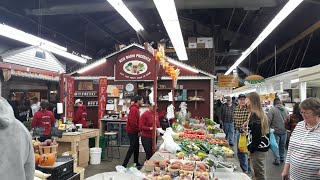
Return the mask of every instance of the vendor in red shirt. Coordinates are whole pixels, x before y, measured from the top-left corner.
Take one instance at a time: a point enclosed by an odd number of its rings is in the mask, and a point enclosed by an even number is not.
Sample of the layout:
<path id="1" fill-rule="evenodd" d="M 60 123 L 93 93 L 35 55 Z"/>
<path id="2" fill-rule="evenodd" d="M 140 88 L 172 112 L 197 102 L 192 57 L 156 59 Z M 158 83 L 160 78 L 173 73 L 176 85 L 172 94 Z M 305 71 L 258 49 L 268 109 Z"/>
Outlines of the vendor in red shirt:
<path id="1" fill-rule="evenodd" d="M 149 104 L 149 109 L 145 112 L 144 112 L 140 118 L 140 122 L 139 125 L 141 133 L 141 138 L 142 144 L 144 148 L 146 155 L 146 159 L 148 160 L 152 157 L 153 153 L 152 152 L 153 139 L 154 133 L 153 135 L 154 125 L 154 106 L 151 104 Z M 160 126 L 159 122 L 158 113 L 156 113 L 156 127 L 159 128 Z"/>
<path id="2" fill-rule="evenodd" d="M 129 138 L 130 146 L 128 150 L 122 166 L 126 167 L 132 155 L 133 153 L 134 155 L 134 162 L 139 170 L 141 167 L 141 163 L 140 165 L 138 161 L 139 157 L 139 126 L 140 112 L 139 108 L 142 106 L 143 102 L 143 98 L 140 96 L 135 96 L 134 99 L 134 103 L 130 106 L 130 110 L 128 116 L 128 118 L 126 126 L 126 130 Z"/>
<path id="3" fill-rule="evenodd" d="M 44 100 L 40 103 L 41 110 L 35 113 L 33 117 L 32 126 L 33 128 L 38 127 L 43 127 L 44 129 L 43 136 L 41 136 L 39 140 L 42 141 L 44 141 L 51 138 L 51 127 L 54 127 L 56 120 L 52 112 L 47 110 L 49 106 L 49 102 Z"/>
<path id="4" fill-rule="evenodd" d="M 75 125 L 78 124 L 82 124 L 82 127 L 85 128 L 86 128 L 86 115 L 87 117 L 86 107 L 87 106 L 83 105 L 83 101 L 81 99 L 77 99 L 75 102 L 75 104 L 78 108 L 76 112 L 75 117 L 73 120 L 73 122 Z"/>

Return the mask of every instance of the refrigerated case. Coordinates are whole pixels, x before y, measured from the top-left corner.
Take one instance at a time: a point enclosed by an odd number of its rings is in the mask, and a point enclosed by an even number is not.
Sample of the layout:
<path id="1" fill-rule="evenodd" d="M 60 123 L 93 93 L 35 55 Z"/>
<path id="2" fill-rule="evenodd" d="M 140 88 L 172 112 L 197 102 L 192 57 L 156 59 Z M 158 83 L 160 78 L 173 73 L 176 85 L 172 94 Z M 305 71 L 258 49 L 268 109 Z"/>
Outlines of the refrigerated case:
<path id="1" fill-rule="evenodd" d="M 116 120 L 108 120 L 106 123 L 108 133 L 109 132 L 116 132 L 119 134 L 111 136 L 110 140 L 109 145 L 114 146 L 129 146 L 129 139 L 126 132 L 126 121 Z"/>

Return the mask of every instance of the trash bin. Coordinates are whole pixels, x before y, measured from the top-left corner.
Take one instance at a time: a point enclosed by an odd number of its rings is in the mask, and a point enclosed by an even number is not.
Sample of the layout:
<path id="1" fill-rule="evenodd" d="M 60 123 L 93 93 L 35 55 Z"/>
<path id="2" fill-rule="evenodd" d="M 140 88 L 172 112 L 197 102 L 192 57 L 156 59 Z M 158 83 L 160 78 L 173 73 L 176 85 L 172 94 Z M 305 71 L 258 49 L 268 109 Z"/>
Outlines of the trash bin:
<path id="1" fill-rule="evenodd" d="M 99 146 L 103 149 L 102 150 L 101 159 L 104 159 L 106 156 L 106 151 L 105 153 L 106 147 L 106 138 L 104 136 L 100 136 Z"/>
<path id="2" fill-rule="evenodd" d="M 106 148 L 106 138 L 104 136 L 100 136 L 99 143 L 99 147 L 102 148 L 101 159 L 104 159 L 106 156 L 105 150 Z M 89 141 L 89 147 L 91 148 L 95 147 L 95 138 L 90 138 Z"/>
<path id="3" fill-rule="evenodd" d="M 102 163 L 101 162 L 101 156 L 102 148 L 90 148 L 90 164 L 94 165 Z"/>

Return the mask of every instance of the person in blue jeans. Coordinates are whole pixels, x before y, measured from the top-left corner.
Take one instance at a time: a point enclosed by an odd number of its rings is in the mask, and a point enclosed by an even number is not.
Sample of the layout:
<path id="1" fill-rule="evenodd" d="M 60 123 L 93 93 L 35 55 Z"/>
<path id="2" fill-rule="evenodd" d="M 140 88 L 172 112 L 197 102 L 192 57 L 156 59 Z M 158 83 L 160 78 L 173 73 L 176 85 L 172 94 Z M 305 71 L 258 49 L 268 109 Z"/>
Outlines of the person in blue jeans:
<path id="1" fill-rule="evenodd" d="M 226 97 L 227 101 L 223 106 L 222 109 L 222 113 L 221 120 L 223 125 L 223 129 L 226 135 L 226 139 L 228 140 L 230 146 L 233 146 L 234 144 L 234 128 L 233 119 L 233 115 L 235 108 L 235 104 L 233 104 L 230 97 Z"/>
<path id="2" fill-rule="evenodd" d="M 234 122 L 235 136 L 237 145 L 238 145 L 241 133 L 245 133 L 242 128 L 244 123 L 247 121 L 248 121 L 248 117 L 250 112 L 248 110 L 245 103 L 246 96 L 244 94 L 240 94 L 238 97 L 238 103 L 239 105 L 235 108 L 233 118 Z M 242 153 L 237 147 L 237 154 L 240 165 L 241 168 L 243 172 L 248 174 L 249 173 L 251 172 L 250 161 L 248 160 L 248 156 L 246 153 Z"/>
<path id="3" fill-rule="evenodd" d="M 274 102 L 274 106 L 269 110 L 267 115 L 269 119 L 270 128 L 275 129 L 274 133 L 276 141 L 277 141 L 278 147 L 277 149 L 272 149 L 273 151 L 274 156 L 274 160 L 273 164 L 277 166 L 281 164 L 280 163 L 284 162 L 285 154 L 285 149 L 287 137 L 287 131 L 285 127 L 286 118 L 287 118 L 289 114 L 285 107 L 283 106 L 281 101 L 279 98 L 275 98 Z"/>

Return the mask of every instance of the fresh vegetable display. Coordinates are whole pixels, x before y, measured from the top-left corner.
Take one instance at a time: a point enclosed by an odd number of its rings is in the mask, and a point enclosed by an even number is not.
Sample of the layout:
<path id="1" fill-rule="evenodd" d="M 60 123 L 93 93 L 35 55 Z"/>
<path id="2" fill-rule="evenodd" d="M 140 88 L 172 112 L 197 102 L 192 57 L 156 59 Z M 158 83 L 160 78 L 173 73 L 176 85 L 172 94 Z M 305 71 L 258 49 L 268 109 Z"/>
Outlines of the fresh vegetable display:
<path id="1" fill-rule="evenodd" d="M 174 160 L 170 161 L 153 161 L 153 162 L 155 166 L 155 170 L 149 174 L 147 176 L 148 179 L 153 180 L 170 180 L 174 179 L 183 180 L 194 180 L 192 179 L 201 180 L 209 180 L 209 166 L 202 162 L 183 161 L 177 160 Z"/>
<path id="2" fill-rule="evenodd" d="M 207 118 L 206 118 L 205 121 L 206 125 L 210 125 L 213 126 L 217 124 L 212 120 Z"/>
<path id="3" fill-rule="evenodd" d="M 234 156 L 234 152 L 229 146 L 228 142 L 225 138 L 225 134 L 216 124 L 213 120 L 206 118 L 207 119 L 199 118 L 201 119 L 195 118 L 183 122 L 184 130 L 177 128 L 180 124 L 176 123 L 173 129 L 179 132 L 171 133 L 172 137 L 181 148 L 171 160 L 159 161 L 154 161 L 154 167 L 147 176 L 148 179 L 153 180 L 169 180 L 173 179 L 178 180 L 186 180 L 190 179 L 203 180 L 209 180 L 211 176 L 214 177 L 210 172 L 210 168 L 218 170 L 221 172 L 234 172 L 235 167 L 232 163 L 228 163 L 226 157 L 230 157 Z M 191 125 L 197 125 L 192 128 Z"/>

